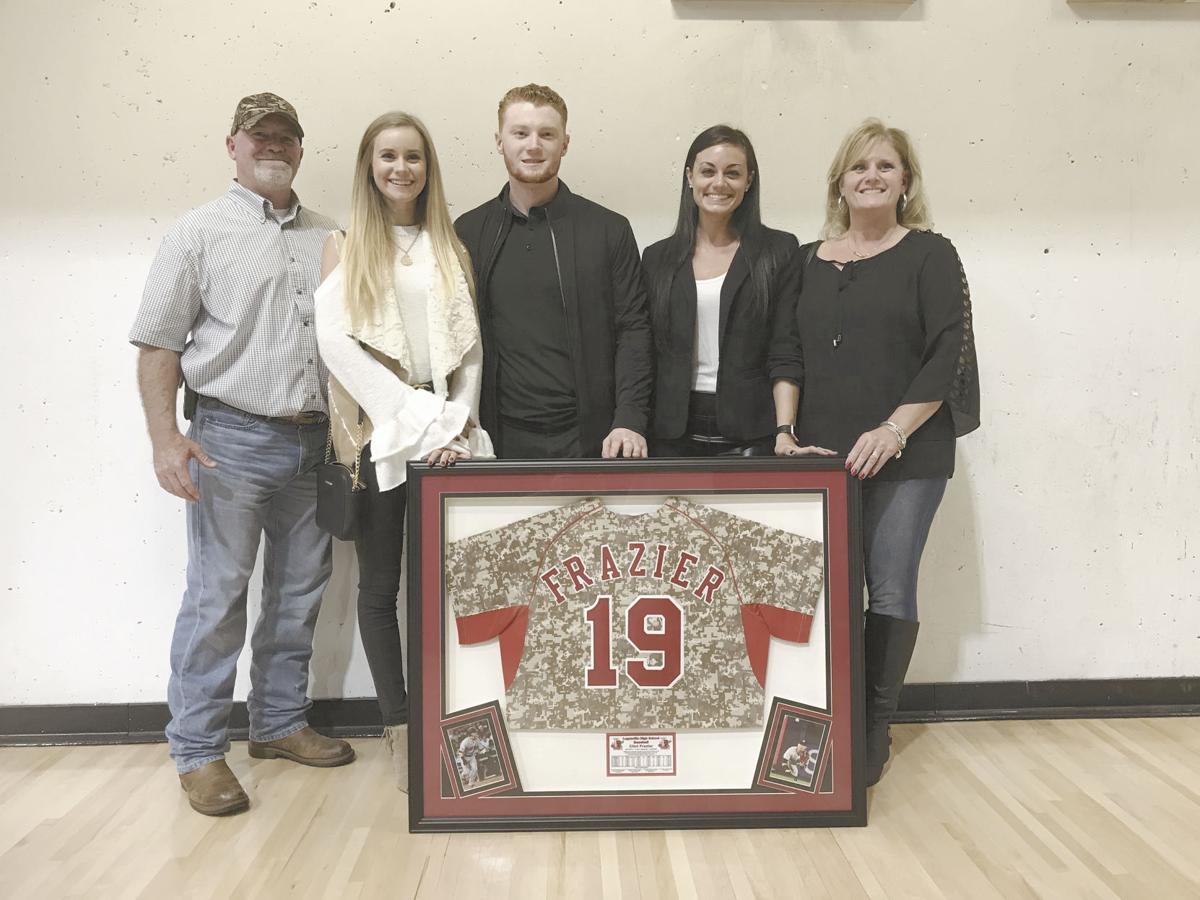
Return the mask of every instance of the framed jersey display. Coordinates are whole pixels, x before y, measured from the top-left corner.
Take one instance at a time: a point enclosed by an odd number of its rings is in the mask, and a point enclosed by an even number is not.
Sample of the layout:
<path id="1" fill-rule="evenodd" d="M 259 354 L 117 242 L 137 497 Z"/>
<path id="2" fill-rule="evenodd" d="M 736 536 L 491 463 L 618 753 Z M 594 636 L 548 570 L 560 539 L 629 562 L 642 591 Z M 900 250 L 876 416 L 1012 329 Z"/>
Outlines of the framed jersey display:
<path id="1" fill-rule="evenodd" d="M 411 463 L 408 482 L 409 549 L 410 825 L 416 831 L 865 825 L 865 787 L 862 776 L 861 579 L 858 484 L 836 459 L 740 459 L 469 463 L 442 470 Z"/>

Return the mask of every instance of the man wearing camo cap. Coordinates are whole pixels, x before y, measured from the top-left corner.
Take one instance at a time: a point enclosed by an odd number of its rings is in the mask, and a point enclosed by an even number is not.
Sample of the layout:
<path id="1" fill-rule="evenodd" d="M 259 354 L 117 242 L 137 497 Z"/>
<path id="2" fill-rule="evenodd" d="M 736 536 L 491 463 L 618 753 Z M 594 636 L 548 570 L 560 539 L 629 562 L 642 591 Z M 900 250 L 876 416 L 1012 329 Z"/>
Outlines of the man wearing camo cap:
<path id="1" fill-rule="evenodd" d="M 319 603 L 330 574 L 330 540 L 315 523 L 316 466 L 323 461 L 328 419 L 324 388 L 328 375 L 318 356 L 313 323 L 313 293 L 319 282 L 320 248 L 335 222 L 302 206 L 291 187 L 303 155 L 303 133 L 295 107 L 273 93 L 245 96 L 236 107 L 226 146 L 237 176 L 223 196 L 188 213 L 166 233 L 153 263 L 129 340 L 139 348 L 138 378 L 158 482 L 165 491 L 186 501 L 188 552 L 186 587 L 174 630 L 168 698 L 172 718 L 166 729 L 171 753 L 193 809 L 218 816 L 247 809 L 250 801 L 225 761 L 237 661 L 245 641 L 248 585 L 264 533 L 262 606 L 253 632 L 249 695 L 250 755 L 257 758 L 282 758 L 317 767 L 351 763 L 355 753 L 347 743 L 320 736 L 306 724 L 308 670 Z M 180 382 L 186 386 L 185 414 L 191 421 L 186 436 L 178 430 L 176 406 Z"/>

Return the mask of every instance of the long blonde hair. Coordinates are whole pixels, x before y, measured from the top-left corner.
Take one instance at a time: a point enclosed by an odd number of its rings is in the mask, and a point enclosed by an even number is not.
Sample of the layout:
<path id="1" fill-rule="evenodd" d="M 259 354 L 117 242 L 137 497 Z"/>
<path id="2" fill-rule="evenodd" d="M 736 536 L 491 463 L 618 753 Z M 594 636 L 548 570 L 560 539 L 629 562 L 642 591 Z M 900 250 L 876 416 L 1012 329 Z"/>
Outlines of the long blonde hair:
<path id="1" fill-rule="evenodd" d="M 379 116 L 367 128 L 360 142 L 352 187 L 351 214 L 342 258 L 346 305 L 352 324 L 358 324 L 367 319 L 376 304 L 382 302 L 387 288 L 391 286 L 396 249 L 385 199 L 375 184 L 372 171 L 374 141 L 380 133 L 391 128 L 412 127 L 420 134 L 424 145 L 426 161 L 426 184 L 417 201 L 418 220 L 430 236 L 434 255 L 445 294 L 452 295 L 455 289 L 454 261 L 460 266 L 473 298 L 474 286 L 469 256 L 454 229 L 446 201 L 437 154 L 427 127 L 416 117 L 404 112 L 394 111 Z"/>
<path id="2" fill-rule="evenodd" d="M 911 229 L 927 230 L 933 226 L 920 166 L 911 138 L 902 130 L 885 126 L 878 118 L 868 118 L 844 138 L 828 171 L 825 221 L 820 236 L 824 239 L 838 238 L 848 230 L 850 222 L 848 208 L 841 198 L 840 184 L 842 177 L 854 163 L 863 158 L 871 144 L 878 140 L 888 141 L 899 155 L 906 179 L 906 198 L 897 203 L 897 222 Z"/>

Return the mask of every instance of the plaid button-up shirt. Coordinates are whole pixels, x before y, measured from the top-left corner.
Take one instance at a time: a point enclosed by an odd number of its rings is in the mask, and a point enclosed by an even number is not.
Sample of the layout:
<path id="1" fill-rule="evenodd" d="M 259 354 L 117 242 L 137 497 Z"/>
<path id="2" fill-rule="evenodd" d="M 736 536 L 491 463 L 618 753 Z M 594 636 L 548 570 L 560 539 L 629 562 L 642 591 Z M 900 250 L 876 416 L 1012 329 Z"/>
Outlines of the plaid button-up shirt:
<path id="1" fill-rule="evenodd" d="M 152 265 L 129 340 L 137 345 L 180 351 L 183 377 L 192 390 L 251 413 L 267 416 L 289 416 L 308 411 L 326 412 L 325 386 L 329 375 L 318 357 L 314 323 L 313 293 L 319 282 L 321 248 L 329 232 L 338 227 L 332 219 L 301 207 L 296 197 L 287 211 L 278 211 L 265 199 L 234 181 L 225 195 L 186 214 L 165 236 Z"/>

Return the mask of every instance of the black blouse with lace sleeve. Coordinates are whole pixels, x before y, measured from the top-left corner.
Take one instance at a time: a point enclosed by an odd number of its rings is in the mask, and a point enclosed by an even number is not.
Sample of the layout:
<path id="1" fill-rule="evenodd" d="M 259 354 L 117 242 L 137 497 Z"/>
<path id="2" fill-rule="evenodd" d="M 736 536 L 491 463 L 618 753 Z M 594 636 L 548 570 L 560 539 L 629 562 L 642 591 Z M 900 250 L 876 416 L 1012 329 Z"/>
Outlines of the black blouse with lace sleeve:
<path id="1" fill-rule="evenodd" d="M 806 265 L 795 321 L 805 366 L 796 439 L 802 444 L 818 444 L 847 455 L 860 434 L 876 427 L 901 404 L 943 401 L 943 406 L 911 436 L 901 458 L 891 460 L 876 478 L 892 480 L 953 475 L 955 439 L 979 426 L 979 392 L 969 289 L 959 257 L 950 241 L 935 233 L 913 231 L 890 249 L 870 258 L 838 266 L 813 255 Z M 811 245 L 801 250 L 807 260 Z"/>

